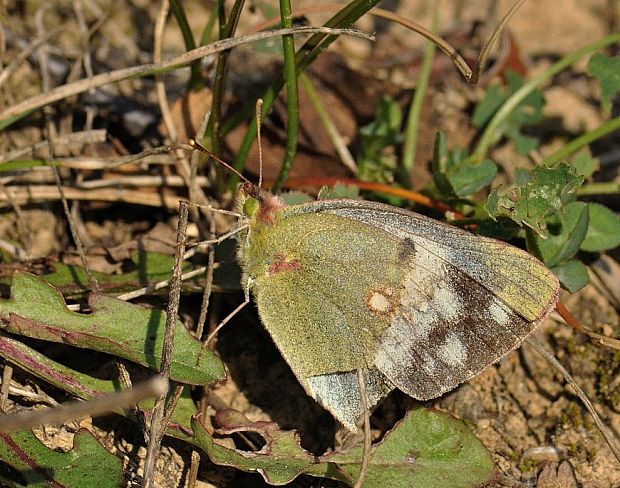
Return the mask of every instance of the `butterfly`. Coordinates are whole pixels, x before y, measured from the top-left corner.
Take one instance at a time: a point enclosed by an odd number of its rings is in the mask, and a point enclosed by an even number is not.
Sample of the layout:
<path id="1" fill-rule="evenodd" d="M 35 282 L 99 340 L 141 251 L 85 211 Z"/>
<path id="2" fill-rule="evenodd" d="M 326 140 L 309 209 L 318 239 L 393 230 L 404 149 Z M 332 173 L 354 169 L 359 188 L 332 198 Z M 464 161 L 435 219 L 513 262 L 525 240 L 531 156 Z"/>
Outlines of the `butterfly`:
<path id="1" fill-rule="evenodd" d="M 527 252 L 495 239 L 479 236 L 410 211 L 376 202 L 345 199 L 320 200 L 286 207 L 281 199 L 249 183 L 241 184 L 236 205 L 247 221 L 237 235 L 239 260 L 243 273 L 243 287 L 253 295 L 262 322 L 303 388 L 349 430 L 356 431 L 356 422 L 364 410 L 356 371 L 363 372 L 368 407 L 375 405 L 395 388 L 423 402 L 440 396 L 473 377 L 517 347 L 546 318 L 558 299 L 559 283 L 554 274 Z"/>

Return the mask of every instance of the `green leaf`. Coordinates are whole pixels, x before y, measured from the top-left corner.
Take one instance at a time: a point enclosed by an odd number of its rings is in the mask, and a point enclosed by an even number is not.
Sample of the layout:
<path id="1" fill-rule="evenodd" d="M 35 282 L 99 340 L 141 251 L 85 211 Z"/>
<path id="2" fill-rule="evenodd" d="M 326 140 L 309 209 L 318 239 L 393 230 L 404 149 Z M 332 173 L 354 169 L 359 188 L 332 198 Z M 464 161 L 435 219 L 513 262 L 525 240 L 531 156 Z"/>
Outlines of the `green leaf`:
<path id="1" fill-rule="evenodd" d="M 474 194 L 489 184 L 495 177 L 497 173 L 497 166 L 490 160 L 486 159 L 478 163 L 467 157 L 466 153 L 460 149 L 448 151 L 446 145 L 445 136 L 440 130 L 436 137 L 432 164 L 433 176 L 436 186 L 443 195 L 450 197 L 463 197 Z"/>
<path id="2" fill-rule="evenodd" d="M 480 128 L 486 125 L 508 97 L 510 95 L 497 84 L 488 87 L 483 98 L 476 107 L 472 116 L 472 121 L 475 126 Z"/>
<path id="3" fill-rule="evenodd" d="M 278 196 L 283 200 L 286 205 L 292 205 L 304 203 L 314 200 L 311 196 L 303 192 L 299 191 L 286 191 Z"/>
<path id="4" fill-rule="evenodd" d="M 90 295 L 89 304 L 93 312 L 89 314 L 80 314 L 68 310 L 61 294 L 38 277 L 24 273 L 15 273 L 9 300 L 0 300 L 0 317 L 6 330 L 13 333 L 43 340 L 66 343 L 78 347 L 96 350 L 124 358 L 159 371 L 166 316 L 162 310 L 149 309 L 103 295 Z M 223 379 L 225 374 L 223 365 L 217 357 L 190 334 L 181 323 L 177 322 L 175 330 L 174 345 L 171 368 L 171 379 L 184 383 L 204 385 Z"/>
<path id="5" fill-rule="evenodd" d="M 29 431 L 22 431 L 9 434 L 4 433 L 0 434 L 0 460 L 10 466 L 20 474 L 26 482 L 27 487 L 57 487 L 78 488 L 86 486 L 95 486 L 99 488 L 114 487 L 120 486 L 122 479 L 122 463 L 121 459 L 107 451 L 87 430 L 82 429 L 75 434 L 73 448 L 67 452 L 57 452 L 46 447 Z"/>
<path id="6" fill-rule="evenodd" d="M 595 203 L 588 203 L 590 222 L 586 236 L 581 245 L 580 249 L 589 252 L 596 252 L 614 249 L 620 245 L 620 218 L 615 213 L 605 206 Z"/>
<path id="7" fill-rule="evenodd" d="M 552 268 L 552 270 L 556 275 L 564 288 L 573 293 L 578 291 L 588 283 L 589 278 L 586 266 L 582 262 L 575 260 L 570 260 Z"/>
<path id="8" fill-rule="evenodd" d="M 559 211 L 570 201 L 574 198 L 574 193 L 583 181 L 583 177 L 578 175 L 573 167 L 565 163 L 560 163 L 556 168 L 547 168 L 539 166 L 534 168 L 530 180 L 514 187 L 496 189 L 492 190 L 485 205 L 485 209 L 490 217 L 495 221 L 500 217 L 506 217 L 521 225 L 526 225 L 543 238 L 548 236 L 547 225 L 546 221 L 547 217 Z"/>
<path id="9" fill-rule="evenodd" d="M 597 159 L 592 157 L 590 150 L 587 146 L 581 150 L 574 155 L 570 162 L 570 163 L 576 170 L 577 174 L 583 176 L 584 178 L 588 178 L 594 174 L 599 168 L 599 163 Z"/>
<path id="10" fill-rule="evenodd" d="M 611 108 L 611 100 L 616 93 L 620 90 L 620 56 L 610 58 L 600 54 L 595 54 L 590 59 L 587 66 L 587 73 L 599 80 L 601 92 L 601 105 L 605 111 L 610 112 Z"/>
<path id="11" fill-rule="evenodd" d="M 388 96 L 384 96 L 379 103 L 375 120 L 359 130 L 361 149 L 357 159 L 359 172 L 358 176 L 361 180 L 384 183 L 394 183 L 395 173 L 397 168 L 395 154 L 390 149 L 399 144 L 402 139 L 402 112 L 398 103 Z"/>
<path id="12" fill-rule="evenodd" d="M 493 465 L 490 455 L 464 423 L 444 413 L 421 408 L 411 412 L 386 435 L 383 440 L 372 446 L 370 462 L 364 484 L 364 488 L 411 487 L 421 488 L 443 486 L 454 488 L 478 487 L 489 480 L 493 473 Z M 346 453 L 329 453 L 317 458 L 301 448 L 296 432 L 278 430 L 274 423 L 265 422 L 228 425 L 219 434 L 246 431 L 256 432 L 265 438 L 266 444 L 260 451 L 248 452 L 227 448 L 217 443 L 196 418 L 192 424 L 198 445 L 204 449 L 214 463 L 234 467 L 249 472 L 260 472 L 268 484 L 279 485 L 289 483 L 299 475 L 304 474 L 338 480 L 352 485 L 358 474 L 362 455 L 362 448 L 358 447 Z"/>
<path id="13" fill-rule="evenodd" d="M 148 286 L 170 278 L 174 262 L 174 256 L 164 254 L 139 250 L 133 253 L 129 259 L 122 263 L 124 268 L 128 268 L 121 274 L 110 274 L 91 271 L 103 292 L 111 294 L 118 294 L 138 288 Z M 89 289 L 88 277 L 82 266 L 59 263 L 54 263 L 50 267 L 54 270 L 44 275 L 45 281 L 60 290 L 67 297 L 83 296 Z M 183 283 L 186 288 L 202 289 L 202 284 L 198 277 Z M 195 265 L 186 261 L 183 266 L 183 272 L 188 272 L 195 269 Z M 3 282 L 8 284 L 8 280 Z"/>
<path id="14" fill-rule="evenodd" d="M 118 380 L 104 380 L 76 371 L 49 358 L 37 351 L 11 337 L 0 336 L 0 357 L 37 377 L 78 398 L 85 400 L 90 400 L 120 389 L 120 384 Z M 182 440 L 189 441 L 190 423 L 191 416 L 196 413 L 196 408 L 187 388 L 177 403 L 177 404 L 165 433 Z M 139 404 L 143 409 L 152 410 L 153 400 L 147 400 Z M 117 413 L 133 419 L 128 410 L 119 410 Z"/>
<path id="15" fill-rule="evenodd" d="M 589 218 L 588 205 L 582 202 L 571 202 L 560 212 L 547 221 L 549 234 L 545 239 L 541 237 L 530 229 L 527 234 L 528 249 L 536 255 L 547 265 L 551 267 L 556 266 L 574 256 L 583 242 L 588 230 Z"/>
<path id="16" fill-rule="evenodd" d="M 518 152 L 524 154 L 538 147 L 538 138 L 522 134 L 522 127 L 538 124 L 544 117 L 543 111 L 544 99 L 542 92 L 534 90 L 519 103 L 498 129 L 495 143 L 505 136 L 512 140 Z M 514 71 L 506 70 L 507 89 L 494 85 L 488 88 L 483 99 L 475 109 L 472 119 L 475 126 L 482 128 L 487 124 L 507 99 L 523 85 L 523 81 Z"/>
<path id="17" fill-rule="evenodd" d="M 356 185 L 346 185 L 341 183 L 337 183 L 332 187 L 327 187 L 325 186 L 321 188 L 318 195 L 317 200 L 334 199 L 346 198 L 351 199 L 361 199 L 359 189 Z"/>

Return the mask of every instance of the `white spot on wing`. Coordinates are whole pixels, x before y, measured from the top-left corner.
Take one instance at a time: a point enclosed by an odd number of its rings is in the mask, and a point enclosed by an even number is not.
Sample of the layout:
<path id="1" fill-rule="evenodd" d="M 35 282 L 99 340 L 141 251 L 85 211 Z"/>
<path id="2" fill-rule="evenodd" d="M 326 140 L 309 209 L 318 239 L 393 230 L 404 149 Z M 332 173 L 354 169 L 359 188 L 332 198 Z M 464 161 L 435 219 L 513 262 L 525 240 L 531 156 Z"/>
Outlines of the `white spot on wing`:
<path id="1" fill-rule="evenodd" d="M 438 284 L 434 295 L 433 306 L 443 318 L 449 321 L 456 320 L 462 313 L 462 302 L 460 296 L 447 284 Z"/>
<path id="2" fill-rule="evenodd" d="M 467 351 L 465 347 L 458 337 L 452 333 L 447 335 L 445 341 L 438 347 L 437 354 L 442 361 L 451 366 L 458 366 L 462 365 L 467 357 Z"/>
<path id="3" fill-rule="evenodd" d="M 509 315 L 502 303 L 495 297 L 489 306 L 488 310 L 493 320 L 502 326 L 507 326 L 509 323 Z"/>

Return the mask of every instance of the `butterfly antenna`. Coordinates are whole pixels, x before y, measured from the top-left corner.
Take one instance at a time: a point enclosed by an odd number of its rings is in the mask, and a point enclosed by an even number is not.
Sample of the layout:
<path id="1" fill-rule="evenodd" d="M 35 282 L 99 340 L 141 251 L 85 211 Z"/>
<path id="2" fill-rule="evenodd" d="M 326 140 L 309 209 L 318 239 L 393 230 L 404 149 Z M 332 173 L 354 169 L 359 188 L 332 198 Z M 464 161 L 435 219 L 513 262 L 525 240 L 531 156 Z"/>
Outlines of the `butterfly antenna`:
<path id="1" fill-rule="evenodd" d="M 206 154 L 210 157 L 219 162 L 223 166 L 238 176 L 244 181 L 248 183 L 251 183 L 246 177 L 233 167 L 218 157 L 210 151 L 205 148 L 199 143 L 194 139 L 190 138 L 187 143 L 195 150 L 197 150 Z"/>
<path id="2" fill-rule="evenodd" d="M 259 155 L 259 176 L 258 185 L 259 189 L 262 188 L 263 164 L 263 156 L 261 136 L 261 130 L 262 112 L 263 100 L 259 98 L 256 102 L 256 111 L 257 135 L 257 139 Z"/>

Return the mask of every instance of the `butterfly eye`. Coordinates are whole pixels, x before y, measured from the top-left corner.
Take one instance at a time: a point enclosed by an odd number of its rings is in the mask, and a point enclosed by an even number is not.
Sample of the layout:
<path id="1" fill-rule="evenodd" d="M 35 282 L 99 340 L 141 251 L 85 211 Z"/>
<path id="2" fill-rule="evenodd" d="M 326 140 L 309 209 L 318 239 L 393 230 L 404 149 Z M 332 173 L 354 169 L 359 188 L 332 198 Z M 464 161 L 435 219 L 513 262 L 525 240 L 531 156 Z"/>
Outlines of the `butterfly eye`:
<path id="1" fill-rule="evenodd" d="M 258 209 L 258 202 L 255 198 L 249 197 L 245 200 L 245 201 L 243 205 L 243 211 L 245 215 L 249 217 L 253 217 L 257 211 Z"/>

